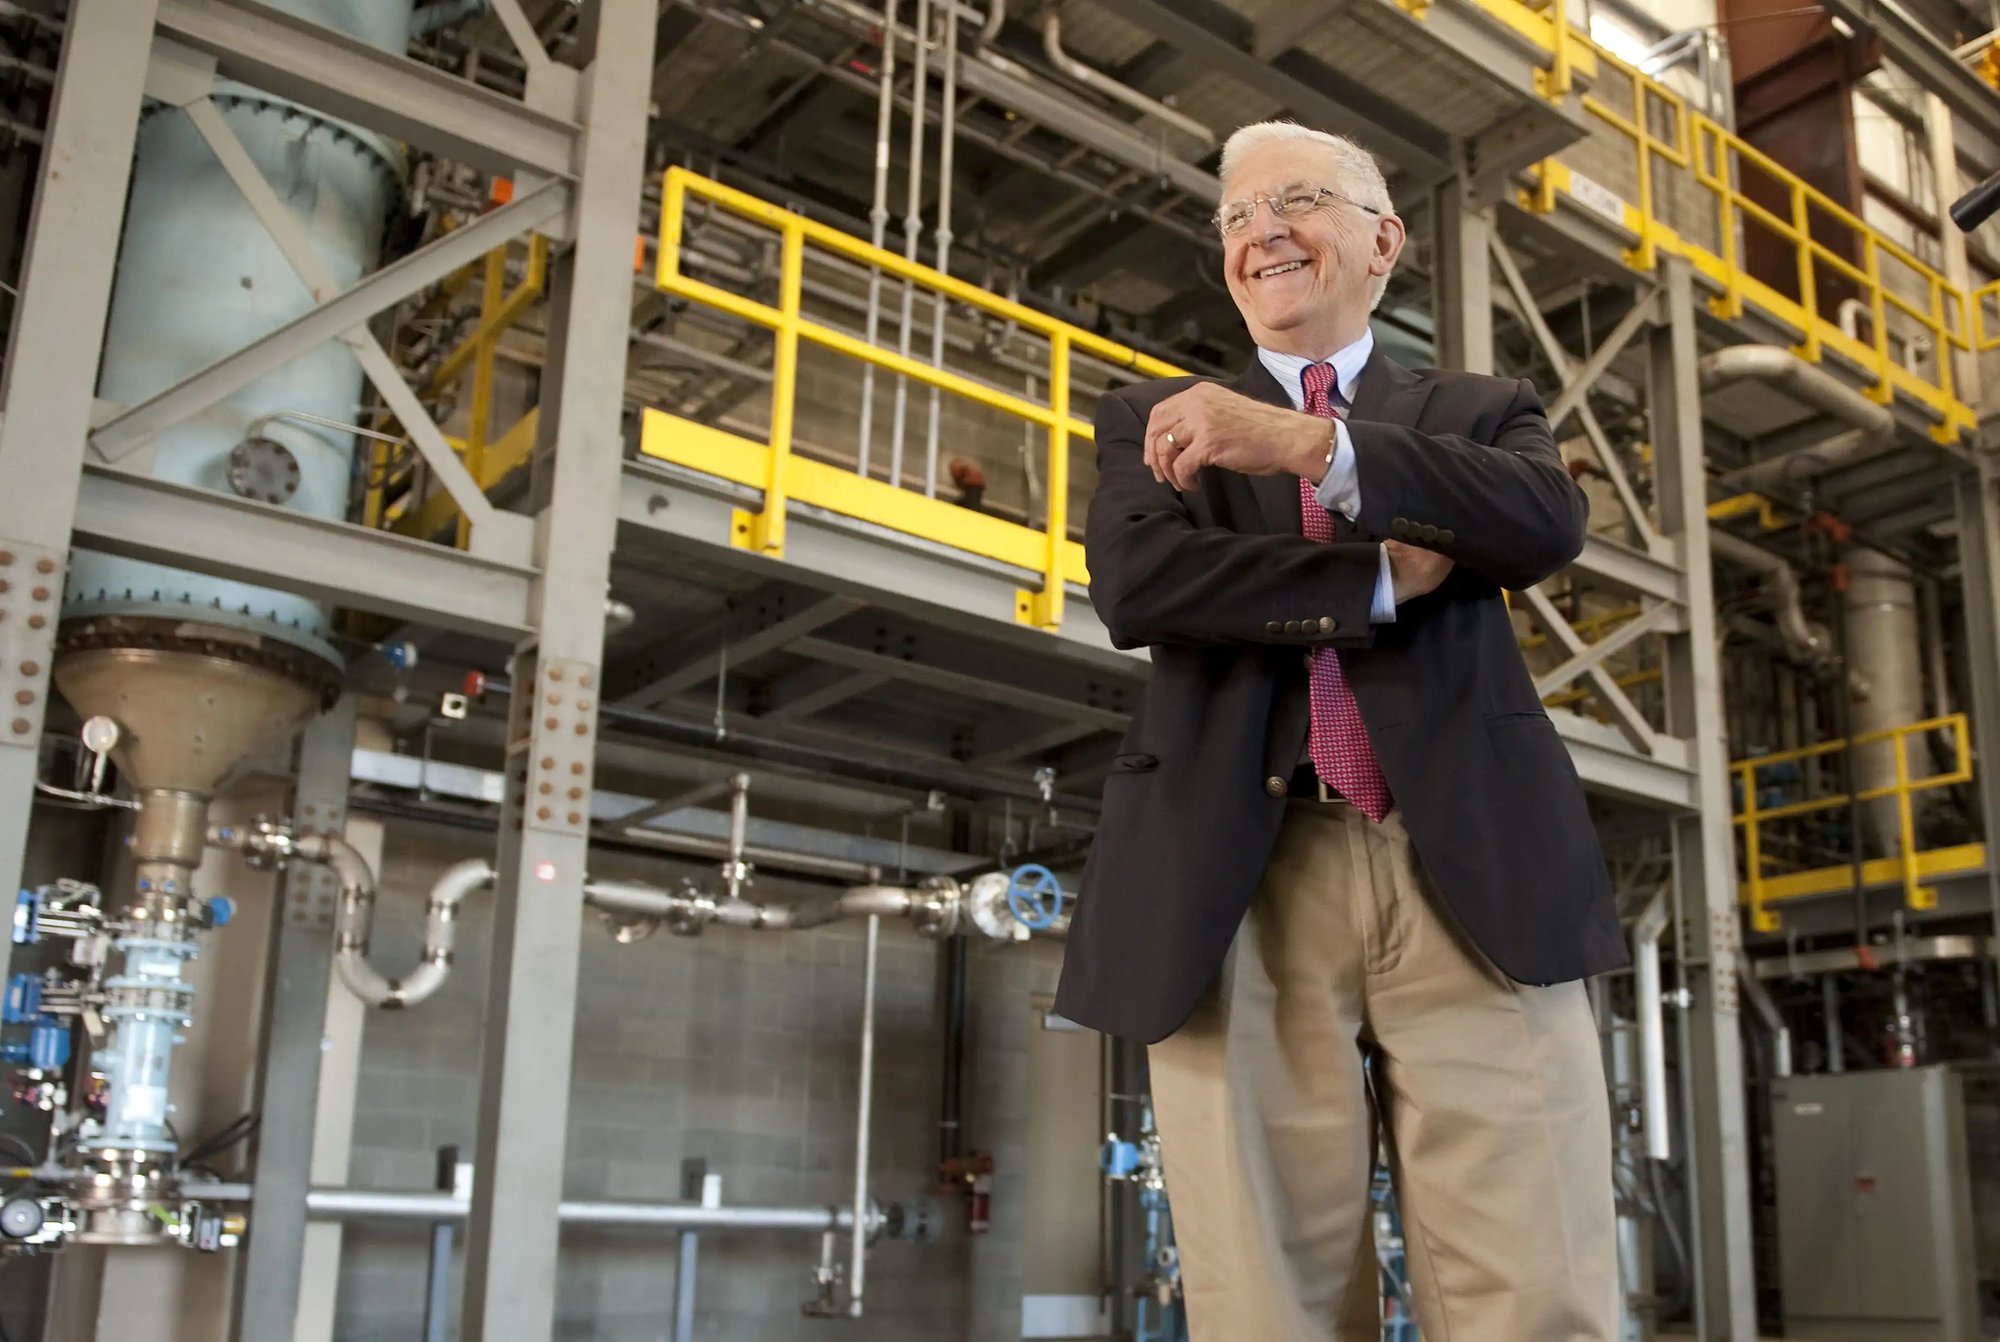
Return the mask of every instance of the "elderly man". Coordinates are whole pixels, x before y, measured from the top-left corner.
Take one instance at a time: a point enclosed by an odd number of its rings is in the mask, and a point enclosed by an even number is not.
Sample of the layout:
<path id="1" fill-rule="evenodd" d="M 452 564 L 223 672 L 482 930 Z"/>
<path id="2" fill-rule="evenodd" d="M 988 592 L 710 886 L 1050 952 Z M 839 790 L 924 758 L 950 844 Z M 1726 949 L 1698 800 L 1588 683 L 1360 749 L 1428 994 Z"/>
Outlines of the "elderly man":
<path id="1" fill-rule="evenodd" d="M 1614 1337 L 1617 1311 L 1609 1112 L 1585 977 L 1624 963 L 1623 941 L 1578 778 L 1524 667 L 1501 593 L 1537 583 L 1577 556 L 1587 505 L 1559 458 L 1543 408 L 1528 382 L 1447 371 L 1409 372 L 1375 349 L 1367 322 L 1406 239 L 1374 160 L 1350 141 L 1283 122 L 1238 130 L 1221 157 L 1223 271 L 1259 353 L 1231 385 L 1184 378 L 1113 390 L 1095 415 L 1100 477 L 1087 528 L 1093 604 L 1119 646 L 1150 648 L 1156 669 L 1109 777 L 1056 1005 L 1069 1018 L 1146 1044 L 1194 1342 L 1358 1342 L 1380 1336 L 1368 1189 L 1380 1130 L 1398 1194 L 1420 1327 L 1437 1342 L 1567 1342 Z"/>

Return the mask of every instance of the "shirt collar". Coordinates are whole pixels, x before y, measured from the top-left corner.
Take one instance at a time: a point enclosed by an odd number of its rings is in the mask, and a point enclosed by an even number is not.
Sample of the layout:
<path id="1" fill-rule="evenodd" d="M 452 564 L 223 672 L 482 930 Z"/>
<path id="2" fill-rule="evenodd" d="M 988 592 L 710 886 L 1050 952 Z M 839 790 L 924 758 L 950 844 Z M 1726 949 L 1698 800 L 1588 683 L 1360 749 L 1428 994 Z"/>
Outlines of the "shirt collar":
<path id="1" fill-rule="evenodd" d="M 1353 405 L 1356 384 L 1372 353 L 1375 344 L 1372 329 L 1365 329 L 1361 337 L 1326 360 L 1334 369 L 1336 386 L 1344 402 Z M 1257 353 L 1259 360 L 1289 397 L 1295 410 L 1302 408 L 1304 403 L 1302 376 L 1305 369 L 1318 361 L 1302 356 L 1286 354 L 1259 347 Z"/>

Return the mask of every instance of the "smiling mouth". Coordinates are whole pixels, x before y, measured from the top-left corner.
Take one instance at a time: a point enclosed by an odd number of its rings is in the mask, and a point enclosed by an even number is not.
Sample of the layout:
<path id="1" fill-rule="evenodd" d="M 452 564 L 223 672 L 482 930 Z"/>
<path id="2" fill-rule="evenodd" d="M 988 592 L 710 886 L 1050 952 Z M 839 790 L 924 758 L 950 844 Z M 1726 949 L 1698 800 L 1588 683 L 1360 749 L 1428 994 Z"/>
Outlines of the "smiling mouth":
<path id="1" fill-rule="evenodd" d="M 1307 261 L 1300 259 L 1287 262 L 1267 267 L 1253 273 L 1253 278 L 1261 280 L 1271 278 L 1302 269 L 1307 265 Z"/>

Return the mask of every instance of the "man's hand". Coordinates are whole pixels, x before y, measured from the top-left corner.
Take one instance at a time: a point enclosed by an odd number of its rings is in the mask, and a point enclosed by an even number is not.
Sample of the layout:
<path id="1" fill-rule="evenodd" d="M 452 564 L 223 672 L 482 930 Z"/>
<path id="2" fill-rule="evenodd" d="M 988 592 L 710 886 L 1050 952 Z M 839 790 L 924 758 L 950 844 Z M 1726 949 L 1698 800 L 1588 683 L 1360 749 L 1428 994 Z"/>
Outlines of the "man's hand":
<path id="1" fill-rule="evenodd" d="M 1394 598 L 1398 606 L 1437 588 L 1453 568 L 1453 560 L 1441 554 L 1393 540 L 1382 541 L 1389 558 Z"/>
<path id="2" fill-rule="evenodd" d="M 1145 461 L 1157 480 L 1184 492 L 1198 488 L 1198 473 L 1203 466 L 1215 466 L 1254 476 L 1289 472 L 1317 482 L 1324 474 L 1332 426 L 1328 420 L 1273 406 L 1210 383 L 1201 383 L 1160 401 L 1150 412 L 1144 443 Z"/>

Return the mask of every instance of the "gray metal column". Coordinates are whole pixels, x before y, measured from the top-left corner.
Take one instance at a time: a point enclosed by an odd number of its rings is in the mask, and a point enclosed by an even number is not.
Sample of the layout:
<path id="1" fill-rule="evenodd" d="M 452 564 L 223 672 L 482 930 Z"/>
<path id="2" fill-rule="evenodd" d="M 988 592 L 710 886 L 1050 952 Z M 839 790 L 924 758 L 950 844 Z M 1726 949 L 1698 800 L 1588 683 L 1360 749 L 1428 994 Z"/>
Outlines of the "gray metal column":
<path id="1" fill-rule="evenodd" d="M 604 612 L 622 460 L 621 416 L 630 319 L 632 238 L 639 216 L 656 6 L 599 0 L 584 13 L 581 49 L 591 52 L 572 248 L 554 267 L 549 351 L 534 468 L 539 582 L 535 594 L 535 642 L 517 652 L 511 700 L 493 954 L 487 1005 L 461 1335 L 469 1342 L 543 1342 L 553 1334 L 558 1239 L 596 712 L 601 689 Z"/>
<path id="2" fill-rule="evenodd" d="M 256 1143 L 254 1188 L 242 1264 L 236 1274 L 231 1336 L 239 1342 L 289 1339 L 294 1335 L 307 1222 L 305 1201 L 310 1179 L 325 1014 L 333 953 L 333 925 L 338 882 L 329 868 L 301 863 L 290 866 L 282 876 L 266 966 L 265 1010 L 259 1053 L 259 1132 Z M 355 732 L 354 700 L 344 699 L 307 728 L 300 746 L 291 820 L 298 832 L 343 834 Z"/>
<path id="3" fill-rule="evenodd" d="M 1960 474 L 1955 485 L 1971 723 L 1973 732 L 1984 839 L 1987 849 L 1988 891 L 1994 924 L 1993 954 L 2000 960 L 2000 569 L 2000 462 L 1983 452 L 1973 467 Z"/>
<path id="4" fill-rule="evenodd" d="M 1490 248 L 1495 219 L 1492 204 L 1469 194 L 1461 176 L 1448 182 L 1434 191 L 1430 205 L 1435 238 L 1433 318 L 1437 328 L 1437 366 L 1488 374 L 1494 371 L 1492 294 Z"/>
<path id="5" fill-rule="evenodd" d="M 1678 545 L 1687 583 L 1686 633 L 1668 638 L 1666 659 L 1667 729 L 1688 741 L 1697 777 L 1698 809 L 1672 822 L 1676 908 L 1683 922 L 1694 1000 L 1681 1028 L 1691 1034 L 1692 1075 L 1681 1080 L 1692 1091 L 1691 1195 L 1699 1253 L 1697 1320 L 1702 1336 L 1734 1342 L 1754 1342 L 1756 1335 L 1744 1074 L 1738 1018 L 1737 973 L 1741 954 L 1733 834 L 1707 520 L 1693 291 L 1685 261 L 1662 260 L 1664 320 L 1649 336 L 1648 395 L 1661 532 Z"/>
<path id="6" fill-rule="evenodd" d="M 73 0 L 69 8 L 0 398 L 0 532 L 0 889 L 11 893 L 20 878 L 32 801 L 52 642 L 75 509 L 153 29 L 156 0 Z M 6 974 L 10 946 L 0 941 L 0 981 Z"/>

